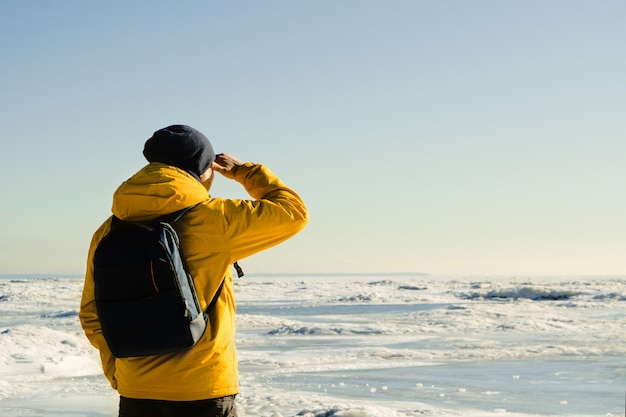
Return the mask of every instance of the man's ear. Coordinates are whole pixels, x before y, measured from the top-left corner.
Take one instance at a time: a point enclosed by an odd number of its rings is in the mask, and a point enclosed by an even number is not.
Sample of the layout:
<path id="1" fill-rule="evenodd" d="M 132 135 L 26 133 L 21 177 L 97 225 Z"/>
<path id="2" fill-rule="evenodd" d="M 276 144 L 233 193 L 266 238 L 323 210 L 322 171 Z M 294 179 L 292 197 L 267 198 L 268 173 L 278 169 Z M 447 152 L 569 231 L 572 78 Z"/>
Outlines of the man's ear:
<path id="1" fill-rule="evenodd" d="M 209 179 L 213 176 L 213 172 L 212 168 L 208 167 L 199 177 L 200 181 L 201 182 L 203 183 Z"/>
<path id="2" fill-rule="evenodd" d="M 210 188 L 212 184 L 214 177 L 214 171 L 210 168 L 209 168 L 200 176 L 200 180 L 202 184 L 207 190 L 207 192 Z"/>

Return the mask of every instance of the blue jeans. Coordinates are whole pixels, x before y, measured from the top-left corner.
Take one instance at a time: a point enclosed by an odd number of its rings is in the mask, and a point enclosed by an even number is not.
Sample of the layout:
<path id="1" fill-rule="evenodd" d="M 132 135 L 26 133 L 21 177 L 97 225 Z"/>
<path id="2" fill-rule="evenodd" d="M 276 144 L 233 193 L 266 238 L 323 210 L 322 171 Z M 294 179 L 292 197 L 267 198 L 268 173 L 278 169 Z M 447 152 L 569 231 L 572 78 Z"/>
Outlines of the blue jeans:
<path id="1" fill-rule="evenodd" d="M 139 399 L 120 397 L 119 417 L 179 417 L 183 416 L 188 417 L 237 417 L 237 413 L 234 395 L 224 397 L 212 399 L 193 401 L 174 401 Z"/>

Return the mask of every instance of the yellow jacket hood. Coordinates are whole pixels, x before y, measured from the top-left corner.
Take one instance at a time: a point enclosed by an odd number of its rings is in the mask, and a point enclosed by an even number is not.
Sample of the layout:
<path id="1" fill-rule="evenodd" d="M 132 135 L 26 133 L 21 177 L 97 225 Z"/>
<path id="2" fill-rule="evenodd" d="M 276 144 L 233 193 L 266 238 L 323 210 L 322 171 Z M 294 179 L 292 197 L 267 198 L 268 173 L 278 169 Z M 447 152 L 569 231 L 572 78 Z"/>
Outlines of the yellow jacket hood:
<path id="1" fill-rule="evenodd" d="M 112 211 L 115 216 L 125 221 L 140 221 L 155 218 L 191 206 L 207 199 L 208 193 L 204 186 L 200 182 L 187 172 L 175 167 L 160 163 L 151 163 L 139 171 L 129 179 L 120 185 L 114 193 Z"/>

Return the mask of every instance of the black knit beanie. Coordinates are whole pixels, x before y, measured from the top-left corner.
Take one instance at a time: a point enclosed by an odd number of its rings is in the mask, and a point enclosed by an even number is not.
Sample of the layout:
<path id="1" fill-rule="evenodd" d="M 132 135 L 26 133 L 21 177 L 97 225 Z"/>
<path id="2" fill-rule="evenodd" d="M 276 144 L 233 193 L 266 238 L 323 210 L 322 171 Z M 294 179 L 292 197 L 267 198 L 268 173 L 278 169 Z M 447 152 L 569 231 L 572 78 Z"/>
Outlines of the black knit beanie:
<path id="1" fill-rule="evenodd" d="M 209 141 L 202 133 L 191 127 L 184 125 L 173 125 L 156 131 L 151 138 L 146 141 L 143 153 L 146 158 L 149 162 L 159 162 L 174 166 L 187 171 L 198 179 L 211 165 L 215 158 L 214 151 Z"/>

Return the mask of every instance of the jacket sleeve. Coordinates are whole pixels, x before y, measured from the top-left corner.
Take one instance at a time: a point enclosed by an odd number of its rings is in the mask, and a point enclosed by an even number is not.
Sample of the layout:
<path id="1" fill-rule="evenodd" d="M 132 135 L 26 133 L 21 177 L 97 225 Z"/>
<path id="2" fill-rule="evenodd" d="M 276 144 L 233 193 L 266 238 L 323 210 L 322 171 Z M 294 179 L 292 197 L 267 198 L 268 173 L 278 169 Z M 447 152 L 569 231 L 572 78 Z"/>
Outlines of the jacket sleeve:
<path id="1" fill-rule="evenodd" d="M 110 229 L 110 218 L 96 232 L 92 239 L 89 251 L 88 256 L 85 280 L 81 302 L 79 317 L 82 327 L 91 344 L 99 350 L 103 370 L 113 389 L 117 389 L 117 383 L 115 379 L 115 357 L 110 350 L 103 336 L 100 322 L 98 317 L 95 303 L 94 282 L 94 270 L 93 261 L 95 249 L 100 241 Z"/>
<path id="2" fill-rule="evenodd" d="M 287 186 L 268 168 L 260 164 L 246 163 L 237 170 L 234 179 L 241 184 L 254 200 L 224 200 L 224 213 L 227 224 L 225 234 L 233 261 L 239 260 L 278 244 L 298 233 L 308 223 L 309 217 L 307 209 L 302 199 L 297 193 Z"/>

